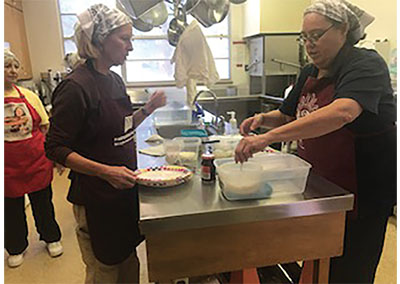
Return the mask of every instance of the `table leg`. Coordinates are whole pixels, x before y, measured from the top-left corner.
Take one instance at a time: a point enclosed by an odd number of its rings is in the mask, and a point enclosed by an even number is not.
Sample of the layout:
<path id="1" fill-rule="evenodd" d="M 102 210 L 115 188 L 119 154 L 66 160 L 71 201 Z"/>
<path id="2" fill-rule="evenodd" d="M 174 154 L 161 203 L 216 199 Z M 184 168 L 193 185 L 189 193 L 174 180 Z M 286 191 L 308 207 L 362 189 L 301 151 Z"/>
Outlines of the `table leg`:
<path id="1" fill-rule="evenodd" d="M 329 257 L 324 259 L 319 259 L 315 260 L 305 261 L 303 263 L 302 271 L 300 279 L 299 284 L 303 284 L 324 283 L 328 283 L 329 281 L 329 271 L 330 261 Z"/>
<path id="2" fill-rule="evenodd" d="M 256 268 L 252 268 L 250 269 L 246 269 L 239 271 L 234 271 L 230 273 L 230 284 L 239 284 L 237 283 L 244 284 L 258 284 L 260 283 L 258 275 L 257 270 Z"/>
<path id="3" fill-rule="evenodd" d="M 317 283 L 329 283 L 329 274 L 330 262 L 330 258 L 327 258 L 323 259 L 316 260 L 317 262 L 317 272 L 318 274 Z"/>

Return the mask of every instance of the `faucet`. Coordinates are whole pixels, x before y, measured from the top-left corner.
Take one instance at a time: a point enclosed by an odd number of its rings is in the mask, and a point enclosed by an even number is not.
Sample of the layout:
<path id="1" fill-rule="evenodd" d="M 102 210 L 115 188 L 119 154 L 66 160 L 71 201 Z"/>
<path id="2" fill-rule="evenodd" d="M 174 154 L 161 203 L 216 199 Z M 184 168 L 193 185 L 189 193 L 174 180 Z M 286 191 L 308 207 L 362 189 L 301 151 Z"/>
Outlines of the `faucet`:
<path id="1" fill-rule="evenodd" d="M 200 90 L 196 95 L 193 101 L 193 103 L 197 102 L 198 97 L 203 93 L 209 93 L 213 98 L 214 99 L 215 117 L 212 121 L 211 123 L 214 128 L 217 132 L 217 134 L 222 135 L 224 134 L 224 128 L 225 120 L 223 116 L 221 115 L 220 117 L 218 114 L 218 100 L 216 95 L 213 91 L 209 90 Z"/>
<path id="2" fill-rule="evenodd" d="M 199 96 L 203 93 L 209 93 L 214 98 L 214 102 L 215 114 L 216 119 L 215 120 L 213 123 L 214 126 L 217 126 L 218 114 L 218 100 L 216 95 L 213 91 L 209 90 L 202 90 L 198 92 L 194 98 L 193 103 L 194 104 L 197 100 Z"/>

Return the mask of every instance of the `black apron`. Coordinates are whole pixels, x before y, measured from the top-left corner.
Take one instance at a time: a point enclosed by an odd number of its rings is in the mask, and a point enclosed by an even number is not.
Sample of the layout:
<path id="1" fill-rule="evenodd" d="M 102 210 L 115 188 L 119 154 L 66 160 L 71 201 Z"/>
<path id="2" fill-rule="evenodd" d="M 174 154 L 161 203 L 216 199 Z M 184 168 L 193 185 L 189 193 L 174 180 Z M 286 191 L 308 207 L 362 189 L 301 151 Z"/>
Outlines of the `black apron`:
<path id="1" fill-rule="evenodd" d="M 123 190 L 117 189 L 101 178 L 75 173 L 74 182 L 78 186 L 86 212 L 87 221 L 91 242 L 95 257 L 104 264 L 111 265 L 120 263 L 126 259 L 143 239 L 138 228 L 139 214 L 138 187 Z M 98 162 L 113 166 L 125 166 L 132 170 L 136 170 L 136 154 L 135 135 L 132 106 L 129 97 L 121 92 L 106 94 L 99 89 L 100 98 L 95 98 L 96 106 L 87 114 L 88 120 L 88 129 L 94 133 L 81 138 L 85 141 L 85 147 L 81 148 L 77 152 L 88 158 Z M 96 85 L 95 77 L 87 72 L 76 73 L 69 78 L 82 82 L 82 76 L 93 83 L 92 88 Z"/>

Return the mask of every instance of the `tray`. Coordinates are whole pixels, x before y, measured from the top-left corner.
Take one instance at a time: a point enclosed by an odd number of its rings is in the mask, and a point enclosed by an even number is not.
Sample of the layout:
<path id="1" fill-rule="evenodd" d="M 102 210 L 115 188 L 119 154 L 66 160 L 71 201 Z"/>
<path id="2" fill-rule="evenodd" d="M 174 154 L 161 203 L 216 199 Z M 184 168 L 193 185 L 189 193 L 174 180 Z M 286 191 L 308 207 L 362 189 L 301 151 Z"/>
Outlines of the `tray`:
<path id="1" fill-rule="evenodd" d="M 161 188 L 170 187 L 185 183 L 190 180 L 193 176 L 193 172 L 188 169 L 184 167 L 178 166 L 161 166 L 159 167 L 152 167 L 143 169 L 139 169 L 134 172 L 137 177 L 136 182 L 139 184 L 150 187 L 156 187 Z"/>
<path id="2" fill-rule="evenodd" d="M 229 201 L 248 200 L 263 199 L 270 198 L 272 194 L 272 187 L 268 184 L 264 184 L 264 186 L 258 191 L 254 193 L 248 194 L 239 194 L 228 191 L 223 190 L 223 184 L 219 178 L 219 183 L 221 188 L 221 192 L 224 197 Z"/>

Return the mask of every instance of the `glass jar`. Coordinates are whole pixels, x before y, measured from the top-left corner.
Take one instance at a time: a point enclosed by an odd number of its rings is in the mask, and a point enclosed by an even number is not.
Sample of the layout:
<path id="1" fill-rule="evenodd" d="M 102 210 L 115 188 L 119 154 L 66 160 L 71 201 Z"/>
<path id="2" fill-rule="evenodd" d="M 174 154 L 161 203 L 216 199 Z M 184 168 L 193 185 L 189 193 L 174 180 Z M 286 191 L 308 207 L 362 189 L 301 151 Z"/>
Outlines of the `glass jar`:
<path id="1" fill-rule="evenodd" d="M 210 182 L 210 183 L 215 181 L 216 177 L 216 169 L 214 164 L 214 160 L 215 158 L 214 154 L 202 154 L 201 159 L 202 157 L 201 164 L 201 177 L 202 181 L 207 183 Z"/>

